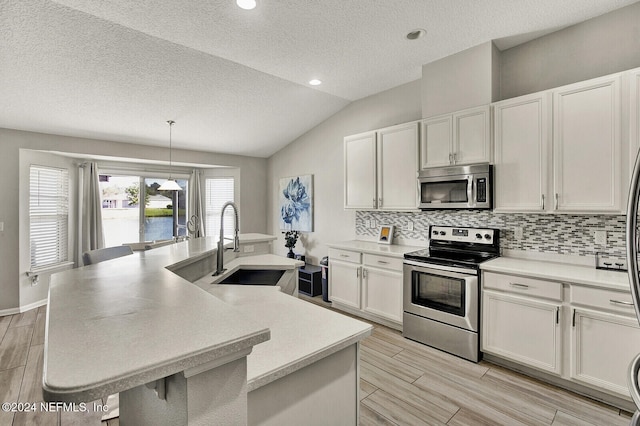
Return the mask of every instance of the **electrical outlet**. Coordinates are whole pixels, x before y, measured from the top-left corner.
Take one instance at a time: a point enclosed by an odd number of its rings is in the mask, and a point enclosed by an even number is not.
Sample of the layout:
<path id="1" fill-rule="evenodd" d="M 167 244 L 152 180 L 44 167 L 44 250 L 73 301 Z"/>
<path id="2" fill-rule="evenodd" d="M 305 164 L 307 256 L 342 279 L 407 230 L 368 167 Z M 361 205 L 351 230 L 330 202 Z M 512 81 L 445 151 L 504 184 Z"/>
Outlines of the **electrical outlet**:
<path id="1" fill-rule="evenodd" d="M 523 228 L 521 227 L 516 227 L 514 230 L 514 236 L 516 240 L 522 240 L 523 238 Z"/>
<path id="2" fill-rule="evenodd" d="M 406 225 L 406 230 L 409 231 L 413 231 L 414 229 L 414 225 L 412 221 L 408 221 Z"/>
<path id="3" fill-rule="evenodd" d="M 246 253 L 253 253 L 255 250 L 255 246 L 253 245 L 247 245 L 243 246 L 243 252 Z"/>
<path id="4" fill-rule="evenodd" d="M 376 220 L 374 219 L 373 218 L 370 222 L 370 228 L 376 228 Z"/>
<path id="5" fill-rule="evenodd" d="M 371 226 L 370 224 L 370 220 L 364 220 L 364 226 L 365 228 L 369 228 Z"/>
<path id="6" fill-rule="evenodd" d="M 601 245 L 603 246 L 607 244 L 607 235 L 605 230 L 598 230 L 594 232 L 595 245 Z"/>

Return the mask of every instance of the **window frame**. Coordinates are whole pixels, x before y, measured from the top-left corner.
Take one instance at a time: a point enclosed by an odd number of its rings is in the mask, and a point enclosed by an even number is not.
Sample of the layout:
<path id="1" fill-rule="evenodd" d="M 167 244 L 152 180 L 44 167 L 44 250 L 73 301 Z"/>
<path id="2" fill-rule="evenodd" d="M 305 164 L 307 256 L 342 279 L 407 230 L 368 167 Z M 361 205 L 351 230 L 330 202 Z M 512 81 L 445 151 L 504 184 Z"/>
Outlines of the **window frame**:
<path id="1" fill-rule="evenodd" d="M 207 179 L 232 178 L 234 181 L 234 199 L 233 201 L 241 212 L 240 197 L 240 168 L 222 168 L 210 169 L 205 170 L 202 175 L 201 187 L 203 191 L 202 196 L 204 210 L 204 222 L 205 232 L 207 236 L 217 238 L 219 237 L 219 231 L 211 229 L 207 226 L 209 216 L 216 216 L 214 215 L 210 215 L 207 209 Z M 229 229 L 224 233 L 228 236 L 233 234 L 233 229 Z M 232 214 L 228 208 L 224 215 Z"/>

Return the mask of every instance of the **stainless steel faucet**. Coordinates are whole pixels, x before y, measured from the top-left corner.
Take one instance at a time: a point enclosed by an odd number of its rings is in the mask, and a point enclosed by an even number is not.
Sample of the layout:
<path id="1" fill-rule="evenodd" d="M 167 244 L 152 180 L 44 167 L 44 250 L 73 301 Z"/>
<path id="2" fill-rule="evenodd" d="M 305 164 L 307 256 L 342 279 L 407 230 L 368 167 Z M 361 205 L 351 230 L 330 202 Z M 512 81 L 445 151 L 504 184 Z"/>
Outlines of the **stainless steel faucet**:
<path id="1" fill-rule="evenodd" d="M 225 209 L 229 206 L 233 207 L 235 220 L 234 222 L 235 226 L 234 237 L 234 245 L 233 252 L 239 252 L 239 224 L 238 209 L 235 203 L 229 201 L 224 204 L 222 208 L 221 214 L 220 231 L 220 236 L 219 241 L 217 245 L 217 255 L 216 270 L 213 276 L 221 275 L 225 270 L 223 266 L 224 242 L 224 231 L 223 227 L 224 219 L 224 215 Z"/>

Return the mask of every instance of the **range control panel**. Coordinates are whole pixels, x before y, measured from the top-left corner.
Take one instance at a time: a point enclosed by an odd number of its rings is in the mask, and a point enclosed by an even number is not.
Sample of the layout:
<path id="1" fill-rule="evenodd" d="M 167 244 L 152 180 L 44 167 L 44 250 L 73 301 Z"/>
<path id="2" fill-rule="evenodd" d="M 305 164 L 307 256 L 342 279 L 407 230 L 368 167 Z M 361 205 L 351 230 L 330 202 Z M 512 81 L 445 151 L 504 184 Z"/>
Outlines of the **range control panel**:
<path id="1" fill-rule="evenodd" d="M 473 243 L 489 244 L 490 245 L 494 243 L 494 229 L 476 228 L 441 226 L 432 225 L 430 228 L 430 239 L 438 241 L 451 241 Z"/>

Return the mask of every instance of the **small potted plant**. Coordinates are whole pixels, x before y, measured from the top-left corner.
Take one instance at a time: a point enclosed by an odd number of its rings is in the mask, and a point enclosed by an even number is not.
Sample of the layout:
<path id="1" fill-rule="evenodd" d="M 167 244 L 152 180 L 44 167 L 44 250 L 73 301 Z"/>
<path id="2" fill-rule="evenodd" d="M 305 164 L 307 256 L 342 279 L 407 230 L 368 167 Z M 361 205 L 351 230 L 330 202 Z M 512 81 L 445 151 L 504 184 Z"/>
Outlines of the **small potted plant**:
<path id="1" fill-rule="evenodd" d="M 296 244 L 300 234 L 298 231 L 294 231 L 290 230 L 285 233 L 285 247 L 290 249 L 289 250 L 288 254 L 287 252 L 287 257 L 290 258 L 294 258 L 295 256 L 294 251 L 293 253 L 293 248 Z"/>

